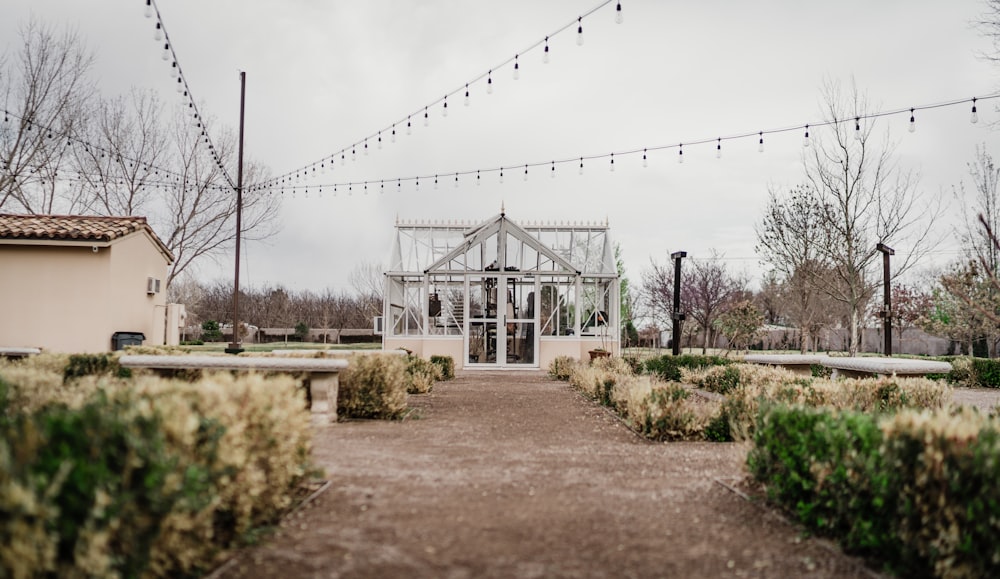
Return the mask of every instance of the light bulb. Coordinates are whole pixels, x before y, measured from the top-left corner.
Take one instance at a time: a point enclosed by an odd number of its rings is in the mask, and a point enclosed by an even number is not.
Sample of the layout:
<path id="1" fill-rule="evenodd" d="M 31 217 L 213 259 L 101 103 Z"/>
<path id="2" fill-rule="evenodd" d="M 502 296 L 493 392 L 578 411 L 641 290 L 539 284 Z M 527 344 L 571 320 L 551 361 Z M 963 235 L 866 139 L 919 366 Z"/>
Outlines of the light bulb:
<path id="1" fill-rule="evenodd" d="M 678 164 L 682 164 L 684 162 L 682 144 L 679 148 Z"/>
<path id="2" fill-rule="evenodd" d="M 476 183 L 476 187 L 480 186 L 481 182 L 480 170 L 479 172 L 477 169 Z"/>
<path id="3" fill-rule="evenodd" d="M 809 125 L 805 125 L 805 131 L 803 139 L 803 147 L 809 147 L 810 145 L 809 132 Z"/>
<path id="4" fill-rule="evenodd" d="M 428 116 L 427 107 L 425 107 L 424 119 L 424 123 L 422 124 L 426 127 L 429 126 L 429 120 Z"/>
<path id="5" fill-rule="evenodd" d="M 356 162 L 356 149 L 352 147 L 352 162 Z"/>
<path id="6" fill-rule="evenodd" d="M 393 125 L 393 128 L 391 134 L 391 142 L 394 143 L 396 142 L 396 134 L 395 125 Z"/>
<path id="7" fill-rule="evenodd" d="M 488 75 L 487 86 L 487 94 L 492 94 L 493 92 L 493 87 L 491 75 L 491 70 Z"/>
<path id="8" fill-rule="evenodd" d="M 146 18 L 151 18 L 153 15 L 153 9 L 151 4 L 151 0 L 146 0 L 146 5 L 144 14 Z"/>
<path id="9" fill-rule="evenodd" d="M 915 132 L 916 126 L 915 128 L 915 123 L 914 110 L 912 107 L 910 110 L 911 114 L 909 122 L 909 126 L 908 129 L 911 133 Z"/>
<path id="10" fill-rule="evenodd" d="M 363 151 L 365 156 L 367 156 L 369 152 L 369 148 L 368 146 L 367 139 L 365 139 L 364 143 L 364 147 Z"/>
<path id="11" fill-rule="evenodd" d="M 164 46 L 163 51 L 161 55 L 161 59 L 165 61 L 169 59 L 170 53 L 169 46 L 170 45 L 165 43 Z"/>
<path id="12" fill-rule="evenodd" d="M 764 142 L 762 134 L 760 131 L 759 136 L 760 136 L 759 141 L 758 148 L 758 152 L 764 152 Z"/>
<path id="13" fill-rule="evenodd" d="M 448 97 L 445 97 L 442 108 L 442 116 L 447 118 L 448 114 L 447 102 L 446 98 Z"/>
<path id="14" fill-rule="evenodd" d="M 341 166 L 345 166 L 346 164 L 346 158 L 345 153 L 342 152 L 341 155 Z"/>
<path id="15" fill-rule="evenodd" d="M 526 164 L 523 176 L 523 180 L 526 181 L 528 180 L 528 169 Z"/>
<path id="16" fill-rule="evenodd" d="M 158 41 L 162 40 L 163 37 L 162 32 L 162 27 L 160 22 L 157 22 L 156 27 L 154 34 L 154 40 Z"/>
<path id="17" fill-rule="evenodd" d="M 612 152 L 610 159 L 610 172 L 615 172 L 614 156 Z"/>
<path id="18" fill-rule="evenodd" d="M 648 163 L 646 150 L 644 148 L 642 160 L 644 168 L 648 167 Z"/>
<path id="19" fill-rule="evenodd" d="M 974 124 L 978 122 L 978 116 L 976 104 L 977 99 L 973 97 L 972 102 L 972 107 L 971 111 L 970 122 Z"/>
<path id="20" fill-rule="evenodd" d="M 454 187 L 457 189 L 459 185 L 459 182 L 458 173 L 455 174 L 454 183 Z"/>
<path id="21" fill-rule="evenodd" d="M 515 55 L 515 60 L 513 74 L 513 78 L 514 80 L 518 80 L 520 76 L 519 70 L 518 55 Z"/>
<path id="22" fill-rule="evenodd" d="M 469 93 L 468 84 L 466 84 L 466 87 L 464 99 L 464 106 L 468 107 L 470 103 L 470 98 Z"/>
<path id="23" fill-rule="evenodd" d="M 543 64 L 548 64 L 550 60 L 549 56 L 549 52 L 548 37 L 546 37 L 545 40 L 545 44 L 543 52 L 543 59 L 542 57 Z"/>
<path id="24" fill-rule="evenodd" d="M 584 171 L 583 160 L 581 157 L 580 161 L 579 170 L 579 175 L 583 175 Z"/>
<path id="25" fill-rule="evenodd" d="M 437 190 L 438 188 L 438 179 L 437 175 L 435 175 L 434 184 L 434 189 Z"/>
<path id="26" fill-rule="evenodd" d="M 555 177 L 555 165 L 553 160 L 550 173 L 550 177 L 554 179 Z"/>
<path id="27" fill-rule="evenodd" d="M 503 184 L 503 171 L 501 168 L 499 176 L 499 183 Z"/>
<path id="28" fill-rule="evenodd" d="M 381 132 L 378 133 L 378 137 L 377 146 L 380 151 L 382 148 L 382 141 Z"/>
<path id="29" fill-rule="evenodd" d="M 618 25 L 623 23 L 623 14 L 622 9 L 620 1 L 616 6 L 616 10 L 615 21 Z"/>
<path id="30" fill-rule="evenodd" d="M 860 141 L 861 141 L 862 137 L 860 123 L 860 117 L 856 117 L 855 134 L 855 140 Z"/>
<path id="31" fill-rule="evenodd" d="M 410 117 L 408 116 L 406 132 L 407 136 L 412 134 L 412 127 L 410 119 Z"/>
<path id="32" fill-rule="evenodd" d="M 578 46 L 582 46 L 584 43 L 582 24 L 582 16 L 578 20 L 578 32 L 576 41 Z"/>
<path id="33" fill-rule="evenodd" d="M 171 79 L 175 79 L 177 77 L 178 73 L 178 67 L 176 61 L 174 61 L 171 65 L 170 71 L 170 75 Z"/>
<path id="34" fill-rule="evenodd" d="M 719 138 L 717 142 L 717 146 L 716 157 L 717 159 L 721 159 L 721 138 Z"/>
<path id="35" fill-rule="evenodd" d="M 176 92 L 180 94 L 183 90 L 183 85 L 182 78 L 178 75 L 176 86 Z"/>

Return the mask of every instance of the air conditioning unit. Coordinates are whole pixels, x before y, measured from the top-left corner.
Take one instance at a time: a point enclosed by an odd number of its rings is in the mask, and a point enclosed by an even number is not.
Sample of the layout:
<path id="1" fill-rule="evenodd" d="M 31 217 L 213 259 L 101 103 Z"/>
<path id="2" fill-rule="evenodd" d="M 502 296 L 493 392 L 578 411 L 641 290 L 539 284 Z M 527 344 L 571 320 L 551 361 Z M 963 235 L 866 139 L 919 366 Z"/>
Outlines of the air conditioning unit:
<path id="1" fill-rule="evenodd" d="M 160 292 L 160 286 L 161 280 L 151 277 L 147 277 L 147 294 L 152 295 Z"/>
<path id="2" fill-rule="evenodd" d="M 383 335 L 384 331 L 383 322 L 383 316 L 376 316 L 373 320 L 373 333 L 376 335 Z"/>

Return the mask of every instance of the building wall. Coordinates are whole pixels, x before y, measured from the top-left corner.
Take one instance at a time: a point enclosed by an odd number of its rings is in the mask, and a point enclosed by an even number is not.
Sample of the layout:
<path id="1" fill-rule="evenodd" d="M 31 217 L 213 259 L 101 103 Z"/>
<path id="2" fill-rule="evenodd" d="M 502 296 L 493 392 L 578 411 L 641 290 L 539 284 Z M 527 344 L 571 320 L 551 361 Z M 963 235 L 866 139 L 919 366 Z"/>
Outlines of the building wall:
<path id="1" fill-rule="evenodd" d="M 143 233 L 139 232 L 93 251 L 93 245 L 28 245 L 0 244 L 0 346 L 19 347 L 38 347 L 48 351 L 79 353 L 110 351 L 113 331 L 136 331 L 146 334 L 146 344 L 163 344 L 166 286 L 161 282 L 161 292 L 152 296 L 146 296 L 146 277 L 156 277 L 164 281 L 167 268 L 166 259 Z"/>
<path id="2" fill-rule="evenodd" d="M 112 300 L 111 317 L 112 328 L 106 337 L 110 347 L 111 334 L 118 331 L 131 332 L 142 332 L 145 336 L 144 345 L 161 345 L 165 343 L 166 299 L 166 281 L 168 265 L 165 259 L 143 230 L 115 241 L 111 247 L 110 292 Z M 147 295 L 147 279 L 151 277 L 160 281 L 160 292 Z"/>

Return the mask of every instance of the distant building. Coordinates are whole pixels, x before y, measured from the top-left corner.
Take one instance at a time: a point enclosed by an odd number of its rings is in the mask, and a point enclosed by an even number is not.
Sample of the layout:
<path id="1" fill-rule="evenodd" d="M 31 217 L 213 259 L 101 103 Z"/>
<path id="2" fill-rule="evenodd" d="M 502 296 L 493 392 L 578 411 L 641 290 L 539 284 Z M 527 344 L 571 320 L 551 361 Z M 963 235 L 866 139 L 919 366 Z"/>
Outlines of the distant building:
<path id="1" fill-rule="evenodd" d="M 454 358 L 457 368 L 545 368 L 557 355 L 588 359 L 590 350 L 619 351 L 619 280 L 607 223 L 579 223 L 517 224 L 503 213 L 478 224 L 398 222 L 386 283 L 381 330 L 385 349 L 407 348 L 418 356 L 447 355 Z"/>
<path id="2" fill-rule="evenodd" d="M 162 345 L 167 339 L 167 318 L 172 318 L 170 341 L 176 343 L 177 328 L 183 323 L 183 308 L 173 308 L 168 317 L 165 280 L 174 257 L 142 217 L 115 217 L 0 214 L 0 347 L 35 347 L 58 352 L 107 352 L 117 345 L 135 344 Z"/>

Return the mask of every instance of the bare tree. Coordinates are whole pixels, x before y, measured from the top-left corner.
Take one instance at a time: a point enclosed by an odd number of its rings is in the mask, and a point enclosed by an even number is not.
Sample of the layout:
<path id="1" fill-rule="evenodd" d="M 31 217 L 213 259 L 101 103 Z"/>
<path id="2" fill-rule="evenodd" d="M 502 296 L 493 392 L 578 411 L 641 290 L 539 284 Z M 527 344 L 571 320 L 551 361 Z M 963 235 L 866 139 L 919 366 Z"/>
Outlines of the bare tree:
<path id="1" fill-rule="evenodd" d="M 385 279 L 383 265 L 371 262 L 360 262 L 353 267 L 349 274 L 349 282 L 361 303 L 365 316 L 369 322 L 373 317 L 381 315 Z"/>
<path id="2" fill-rule="evenodd" d="M 772 188 L 764 218 L 755 227 L 758 242 L 756 249 L 759 255 L 780 274 L 789 320 L 800 329 L 800 352 L 805 352 L 827 320 L 827 305 L 819 296 L 828 289 L 830 268 L 824 264 L 824 247 L 826 231 L 824 220 L 828 212 L 823 206 L 824 201 L 812 185 L 799 185 L 784 193 Z"/>
<path id="3" fill-rule="evenodd" d="M 84 107 L 94 90 L 87 76 L 93 59 L 74 31 L 59 33 L 31 18 L 20 30 L 21 48 L 13 59 L 0 56 L 0 93 L 3 99 L 3 118 L 0 127 L 0 208 L 10 207 L 30 213 L 50 213 L 55 206 L 56 193 L 55 180 L 69 139 L 79 128 Z"/>
<path id="4" fill-rule="evenodd" d="M 694 320 L 702 330 L 702 353 L 705 354 L 709 345 L 714 343 L 717 330 L 716 323 L 719 317 L 724 313 L 738 300 L 748 298 L 747 281 L 744 277 L 730 273 L 722 260 L 722 255 L 712 249 L 710 258 L 701 260 L 692 258 L 689 273 L 682 275 L 681 286 L 682 307 L 688 317 Z"/>
<path id="5" fill-rule="evenodd" d="M 826 119 L 834 123 L 824 138 L 815 138 L 804 160 L 806 180 L 819 196 L 823 229 L 820 258 L 833 276 L 822 288 L 828 296 L 846 308 L 849 332 L 848 349 L 852 355 L 858 352 L 862 320 L 881 278 L 873 271 L 878 256 L 877 243 L 887 243 L 898 251 L 892 267 L 895 278 L 915 265 L 931 246 L 932 225 L 940 213 L 940 206 L 922 202 L 915 175 L 897 166 L 887 134 L 880 140 L 875 139 L 871 122 L 862 125 L 860 118 L 872 112 L 864 96 L 854 87 L 846 95 L 837 84 L 827 84 L 823 93 Z M 855 118 L 857 122 L 838 122 Z"/>

